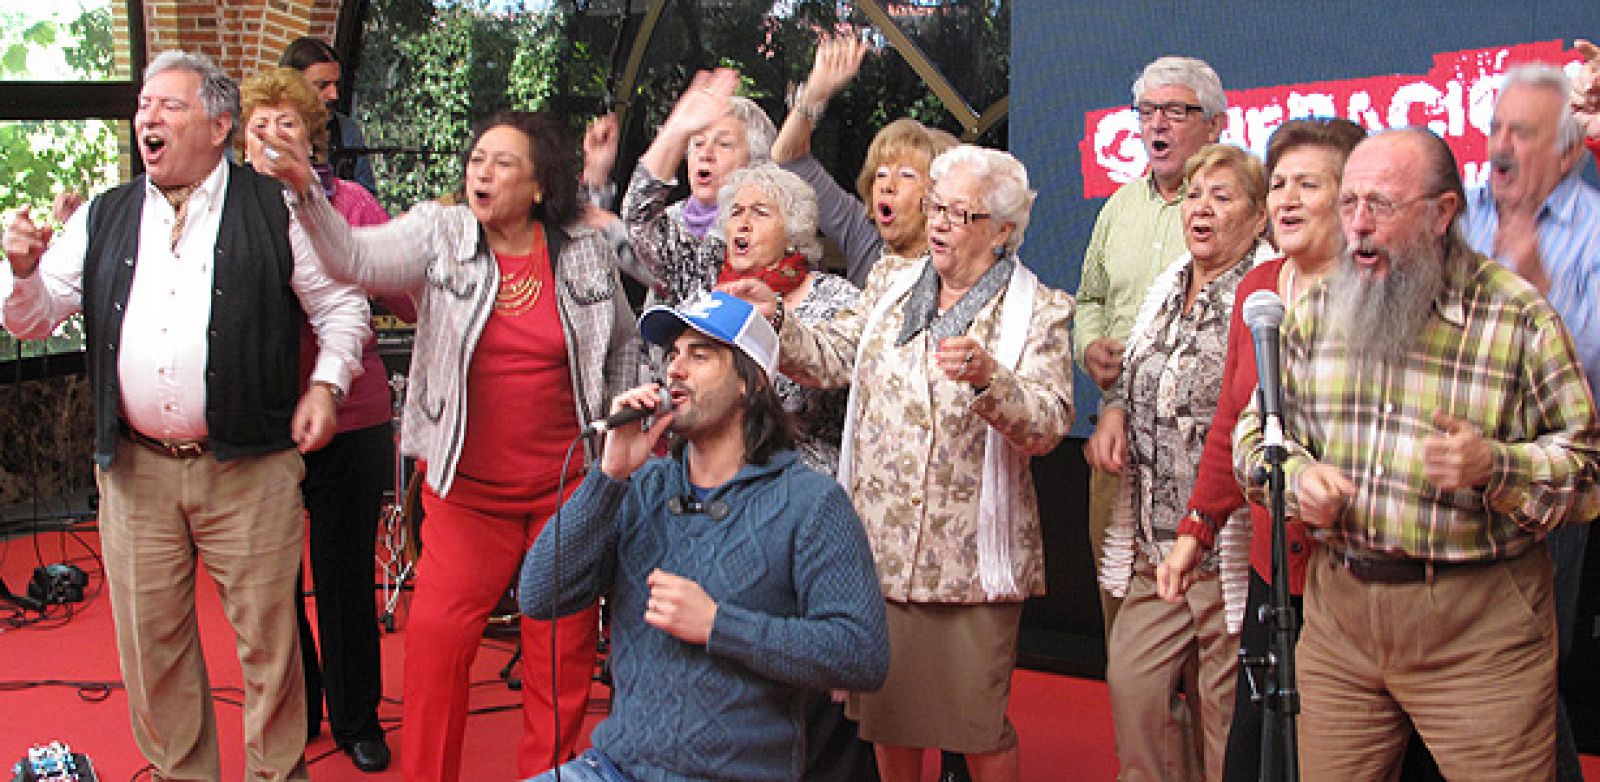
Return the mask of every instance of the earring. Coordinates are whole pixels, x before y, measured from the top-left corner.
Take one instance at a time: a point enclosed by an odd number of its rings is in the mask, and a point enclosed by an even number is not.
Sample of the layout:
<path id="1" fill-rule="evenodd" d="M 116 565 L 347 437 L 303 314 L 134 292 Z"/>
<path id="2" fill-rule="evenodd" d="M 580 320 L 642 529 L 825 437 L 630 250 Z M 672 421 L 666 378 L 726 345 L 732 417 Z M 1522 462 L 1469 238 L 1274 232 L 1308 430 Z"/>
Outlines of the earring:
<path id="1" fill-rule="evenodd" d="M 1006 249 L 1004 245 L 996 245 L 992 251 L 997 260 L 1002 259 L 1006 256 Z"/>

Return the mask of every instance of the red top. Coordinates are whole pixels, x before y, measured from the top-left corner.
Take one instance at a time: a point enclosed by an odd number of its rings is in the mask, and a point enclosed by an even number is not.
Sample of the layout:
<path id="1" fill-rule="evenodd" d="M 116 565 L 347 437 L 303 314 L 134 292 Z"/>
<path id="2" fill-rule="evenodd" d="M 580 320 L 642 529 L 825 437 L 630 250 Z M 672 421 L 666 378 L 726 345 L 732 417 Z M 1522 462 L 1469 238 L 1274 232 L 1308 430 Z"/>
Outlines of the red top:
<path id="1" fill-rule="evenodd" d="M 1587 147 L 1592 152 L 1598 168 L 1600 166 L 1600 137 L 1588 137 L 1585 142 Z"/>
<path id="2" fill-rule="evenodd" d="M 580 432 L 565 333 L 559 315 L 548 247 L 540 243 L 531 255 L 518 256 L 496 255 L 501 280 L 494 308 L 471 356 L 467 379 L 466 431 L 455 484 L 476 495 L 537 495 L 555 491 L 567 448 Z M 582 476 L 584 465 L 580 450 L 569 466 L 569 481 Z"/>
<path id="3" fill-rule="evenodd" d="M 1280 258 L 1255 267 L 1242 278 L 1235 295 L 1236 304 L 1231 318 L 1222 385 L 1215 414 L 1207 436 L 1189 506 L 1223 526 L 1232 512 L 1247 503 L 1233 471 L 1232 435 L 1241 411 L 1250 403 L 1256 389 L 1258 376 L 1251 333 L 1242 320 L 1243 303 L 1250 294 L 1259 290 L 1275 291 L 1284 260 Z M 1266 582 L 1271 583 L 1271 514 L 1267 507 L 1250 502 L 1252 528 L 1251 565 Z M 1291 519 L 1286 529 L 1291 593 L 1303 594 L 1306 568 L 1313 544 L 1304 523 Z M 1180 525 L 1179 534 L 1193 534 L 1209 546 L 1215 537 L 1207 526 L 1186 515 Z"/>

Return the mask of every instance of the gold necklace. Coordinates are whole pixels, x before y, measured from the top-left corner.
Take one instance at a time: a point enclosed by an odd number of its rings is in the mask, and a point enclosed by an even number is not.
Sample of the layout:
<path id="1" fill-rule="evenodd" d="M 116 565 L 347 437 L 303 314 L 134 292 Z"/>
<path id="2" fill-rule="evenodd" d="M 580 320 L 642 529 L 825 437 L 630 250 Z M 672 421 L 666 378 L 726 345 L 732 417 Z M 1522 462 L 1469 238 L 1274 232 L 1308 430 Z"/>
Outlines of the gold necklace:
<path id="1" fill-rule="evenodd" d="M 534 266 L 539 247 L 543 246 L 543 232 L 541 223 L 535 222 L 533 226 L 533 237 L 532 248 L 526 257 L 528 261 L 519 269 L 502 273 L 495 305 L 496 310 L 512 317 L 520 316 L 532 309 L 542 292 L 543 280 L 537 276 Z"/>
<path id="2" fill-rule="evenodd" d="M 532 309 L 542 292 L 543 280 L 534 275 L 531 262 L 521 270 L 501 273 L 501 284 L 497 292 L 495 306 L 496 310 L 510 316 L 519 316 Z"/>

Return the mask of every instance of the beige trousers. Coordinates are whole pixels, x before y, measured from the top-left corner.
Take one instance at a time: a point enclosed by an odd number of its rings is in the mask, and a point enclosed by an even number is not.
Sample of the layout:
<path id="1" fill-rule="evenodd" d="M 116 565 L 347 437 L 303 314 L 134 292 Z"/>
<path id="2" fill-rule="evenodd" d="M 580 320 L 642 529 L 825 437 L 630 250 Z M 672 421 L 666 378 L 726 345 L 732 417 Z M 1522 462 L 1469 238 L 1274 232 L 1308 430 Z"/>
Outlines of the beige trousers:
<path id="1" fill-rule="evenodd" d="M 211 688 L 198 630 L 195 597 L 196 565 L 202 563 L 216 583 L 225 614 L 234 631 L 243 684 L 246 778 L 253 780 L 305 780 L 306 700 L 294 607 L 305 530 L 299 484 L 305 468 L 295 450 L 220 462 L 210 455 L 188 460 L 165 457 L 123 438 L 111 469 L 96 472 L 101 495 L 100 526 L 107 583 L 136 744 L 162 780 L 220 780 L 221 770 Z"/>
<path id="2" fill-rule="evenodd" d="M 1167 603 L 1156 594 L 1152 565 L 1139 556 L 1111 638 L 1106 678 L 1108 682 L 1122 782 L 1182 782 L 1186 780 L 1220 780 L 1234 703 L 1239 637 L 1227 633 L 1219 579 L 1212 577 L 1195 582 L 1180 603 Z M 1199 749 L 1198 765 L 1191 750 Z"/>
<path id="3" fill-rule="evenodd" d="M 1556 645 L 1551 562 L 1543 544 L 1520 557 L 1482 566 L 1438 571 L 1431 582 L 1393 585 L 1363 583 L 1338 564 L 1328 550 L 1320 547 L 1311 559 L 1305 596 L 1306 624 L 1296 652 L 1303 710 L 1298 729 L 1303 778 L 1307 780 L 1386 780 L 1394 777 L 1413 723 L 1448 780 L 1554 780 Z"/>
<path id="4" fill-rule="evenodd" d="M 1107 531 L 1110 525 L 1121 479 L 1117 475 L 1091 470 L 1089 484 L 1089 534 L 1097 583 L 1096 589 L 1102 609 L 1104 639 L 1109 649 L 1112 627 L 1122 601 L 1098 586 L 1098 576 L 1101 570 L 1104 545 Z"/>

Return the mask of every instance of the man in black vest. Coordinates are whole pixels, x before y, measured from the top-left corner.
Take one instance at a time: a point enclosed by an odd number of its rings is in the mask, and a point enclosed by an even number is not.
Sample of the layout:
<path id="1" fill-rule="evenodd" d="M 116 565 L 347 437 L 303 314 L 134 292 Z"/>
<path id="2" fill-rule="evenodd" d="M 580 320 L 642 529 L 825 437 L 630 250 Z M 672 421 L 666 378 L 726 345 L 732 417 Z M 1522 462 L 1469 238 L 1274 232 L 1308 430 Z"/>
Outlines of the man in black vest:
<path id="1" fill-rule="evenodd" d="M 0 265 L 0 324 L 20 338 L 43 338 L 74 312 L 83 311 L 89 380 L 95 403 L 94 442 L 105 569 L 136 742 L 162 780 L 218 780 L 221 776 L 215 719 L 196 623 L 194 584 L 197 561 L 205 561 L 235 632 L 244 682 L 247 777 L 262 780 L 305 779 L 305 697 L 293 601 L 302 549 L 301 454 L 325 444 L 334 431 L 336 407 L 360 365 L 360 348 L 368 333 L 368 307 L 358 290 L 330 282 L 288 210 L 279 184 L 223 159 L 239 117 L 239 89 L 207 57 L 176 51 L 163 53 L 147 68 L 133 128 L 147 174 L 101 195 L 69 219 L 58 241 L 21 211 L 6 228 L 2 245 L 9 264 Z M 321 346 L 308 390 L 300 392 L 298 328 L 308 317 Z"/>

